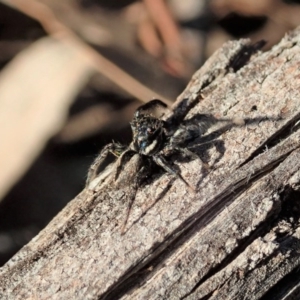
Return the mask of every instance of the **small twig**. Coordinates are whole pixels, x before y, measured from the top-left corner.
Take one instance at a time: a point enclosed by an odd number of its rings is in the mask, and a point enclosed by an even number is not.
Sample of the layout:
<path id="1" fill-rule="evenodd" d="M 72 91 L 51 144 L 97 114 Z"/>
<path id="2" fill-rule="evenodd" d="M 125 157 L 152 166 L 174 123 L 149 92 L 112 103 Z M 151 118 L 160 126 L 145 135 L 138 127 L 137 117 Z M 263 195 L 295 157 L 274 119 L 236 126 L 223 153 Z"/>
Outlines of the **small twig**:
<path id="1" fill-rule="evenodd" d="M 181 45 L 182 41 L 178 27 L 165 2 L 161 0 L 144 0 L 144 3 L 152 19 L 160 32 L 166 48 L 170 51 L 175 51 L 176 53 L 180 53 Z"/>
<path id="2" fill-rule="evenodd" d="M 171 101 L 153 91 L 142 84 L 109 60 L 104 57 L 91 47 L 84 42 L 69 28 L 57 19 L 49 7 L 41 3 L 34 0 L 28 0 L 25 2 L 21 0 L 12 0 L 8 2 L 4 0 L 0 0 L 2 2 L 15 8 L 34 19 L 37 20 L 48 34 L 53 37 L 80 49 L 90 62 L 94 69 L 112 81 L 126 91 L 143 102 L 146 102 L 153 98 L 159 98 L 169 105 L 172 105 Z"/>

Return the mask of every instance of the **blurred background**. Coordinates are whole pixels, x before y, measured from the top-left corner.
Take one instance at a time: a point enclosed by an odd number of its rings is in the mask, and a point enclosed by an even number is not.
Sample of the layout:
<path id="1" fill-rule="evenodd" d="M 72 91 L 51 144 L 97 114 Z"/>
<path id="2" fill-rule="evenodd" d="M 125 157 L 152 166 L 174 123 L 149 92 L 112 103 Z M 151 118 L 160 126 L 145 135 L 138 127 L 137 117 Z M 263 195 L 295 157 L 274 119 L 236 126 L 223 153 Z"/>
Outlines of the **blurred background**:
<path id="1" fill-rule="evenodd" d="M 300 24 L 300 1 L 266 0 L 257 1 L 247 0 L 136 0 L 0 0 L 0 265 L 4 264 L 9 258 L 33 237 L 71 200 L 84 188 L 88 168 L 103 146 L 113 140 L 128 144 L 131 139 L 129 124 L 136 107 L 153 98 L 160 98 L 170 105 L 183 90 L 196 70 L 200 68 L 207 58 L 227 40 L 248 37 L 254 42 L 264 38 L 267 42 L 266 50 L 279 41 L 285 33 Z"/>

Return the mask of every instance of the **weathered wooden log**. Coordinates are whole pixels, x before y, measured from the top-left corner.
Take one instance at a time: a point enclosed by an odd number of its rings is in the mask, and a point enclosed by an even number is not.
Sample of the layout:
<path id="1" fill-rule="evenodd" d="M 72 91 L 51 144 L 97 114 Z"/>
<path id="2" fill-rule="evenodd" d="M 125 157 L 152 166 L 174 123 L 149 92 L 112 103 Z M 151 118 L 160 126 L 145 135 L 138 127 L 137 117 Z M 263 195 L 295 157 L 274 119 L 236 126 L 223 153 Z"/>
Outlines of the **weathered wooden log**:
<path id="1" fill-rule="evenodd" d="M 195 195 L 189 191 L 184 183 L 161 170 L 150 173 L 146 184 L 140 186 L 133 202 L 124 232 L 121 231 L 130 201 L 140 160 L 137 154 L 126 164 L 117 181 L 113 182 L 113 166 L 98 177 L 56 217 L 41 233 L 22 249 L 0 270 L 0 299 L 7 299 L 299 299 L 300 231 L 299 225 L 300 209 L 300 132 L 298 123 L 300 112 L 300 28 L 285 37 L 277 46 L 265 53 L 256 52 L 256 45 L 251 45 L 249 40 L 229 42 L 216 52 L 194 76 L 185 91 L 179 97 L 173 109 L 173 116 L 187 120 L 203 114 L 212 120 L 203 135 L 187 146 L 203 160 L 182 160 L 180 155 L 171 156 L 170 161 L 180 167 L 182 176 L 197 190 Z"/>

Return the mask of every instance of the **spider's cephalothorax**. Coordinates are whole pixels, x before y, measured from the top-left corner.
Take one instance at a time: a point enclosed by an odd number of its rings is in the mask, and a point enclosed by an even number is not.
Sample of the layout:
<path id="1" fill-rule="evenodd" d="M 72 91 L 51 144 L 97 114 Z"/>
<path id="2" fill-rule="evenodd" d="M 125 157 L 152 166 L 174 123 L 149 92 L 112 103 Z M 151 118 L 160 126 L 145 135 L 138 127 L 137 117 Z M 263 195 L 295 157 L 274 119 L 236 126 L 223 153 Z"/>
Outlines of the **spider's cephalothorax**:
<path id="1" fill-rule="evenodd" d="M 143 155 L 150 156 L 154 155 L 160 151 L 163 147 L 166 141 L 166 136 L 164 126 L 164 121 L 158 119 L 150 115 L 141 114 L 141 112 L 137 111 L 134 116 L 133 121 L 132 119 L 131 125 L 133 136 L 133 140 L 132 144 L 133 150 Z"/>

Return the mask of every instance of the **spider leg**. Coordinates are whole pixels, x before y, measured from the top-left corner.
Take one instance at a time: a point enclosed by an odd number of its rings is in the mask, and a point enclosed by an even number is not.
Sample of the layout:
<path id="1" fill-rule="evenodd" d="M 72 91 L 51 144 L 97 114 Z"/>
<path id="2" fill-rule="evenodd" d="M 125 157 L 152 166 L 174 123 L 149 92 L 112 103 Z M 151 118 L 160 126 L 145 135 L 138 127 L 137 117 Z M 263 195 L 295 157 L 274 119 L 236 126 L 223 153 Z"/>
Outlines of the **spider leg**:
<path id="1" fill-rule="evenodd" d="M 126 148 L 126 146 L 116 143 L 112 143 L 108 144 L 102 149 L 100 153 L 92 164 L 90 168 L 89 169 L 86 182 L 86 186 L 97 177 L 100 168 L 105 160 L 109 154 L 110 153 L 117 157 L 121 155 L 121 154 Z"/>
<path id="2" fill-rule="evenodd" d="M 186 148 L 175 147 L 174 149 L 178 152 L 182 153 L 185 157 L 189 157 L 193 160 L 197 160 L 196 159 L 200 161 L 204 168 L 209 169 L 209 165 L 207 163 L 203 162 L 201 158 L 193 152 Z"/>
<path id="3" fill-rule="evenodd" d="M 90 167 L 88 173 L 87 177 L 86 184 L 87 185 L 97 177 L 100 167 L 104 161 L 107 157 L 111 150 L 112 148 L 113 150 L 114 145 L 115 144 L 111 143 L 109 144 L 108 144 L 102 149 L 100 153 L 96 158 Z"/>
<path id="4" fill-rule="evenodd" d="M 197 155 L 193 152 L 186 148 L 176 147 L 173 149 L 183 154 L 183 156 L 188 157 L 189 157 L 193 160 L 200 159 L 202 161 L 199 157 L 198 155 Z"/>
<path id="5" fill-rule="evenodd" d="M 152 157 L 155 163 L 160 166 L 166 171 L 170 174 L 173 175 L 181 180 L 188 188 L 190 192 L 194 194 L 195 193 L 195 189 L 184 179 L 178 171 L 169 166 L 167 162 L 162 155 L 154 155 Z"/>
<path id="6" fill-rule="evenodd" d="M 122 169 L 124 165 L 134 153 L 136 153 L 135 151 L 130 148 L 130 145 L 119 157 L 117 161 L 117 163 L 115 175 L 115 181 L 117 180 Z"/>
<path id="7" fill-rule="evenodd" d="M 167 110 L 167 105 L 165 103 L 158 99 L 154 99 L 141 106 L 137 109 L 135 115 L 137 116 L 141 114 L 142 113 L 149 113 L 147 112 L 155 113 L 155 109 L 159 110 L 156 112 L 159 114 L 163 114 L 163 112 L 166 108 Z"/>
<path id="8" fill-rule="evenodd" d="M 128 221 L 132 208 L 136 195 L 138 189 L 140 185 L 140 179 L 142 172 L 143 174 L 146 168 L 144 167 L 146 166 L 142 166 L 135 176 L 135 179 L 133 183 L 132 184 L 133 188 L 133 192 L 127 208 L 126 216 L 123 224 L 121 228 L 121 233 L 122 235 L 125 233 L 125 229 L 128 222 Z"/>

